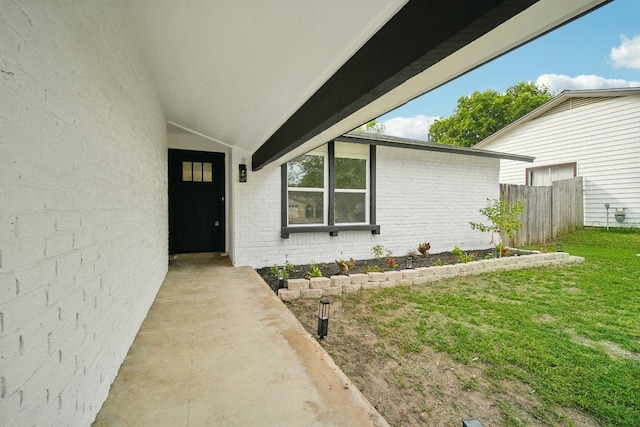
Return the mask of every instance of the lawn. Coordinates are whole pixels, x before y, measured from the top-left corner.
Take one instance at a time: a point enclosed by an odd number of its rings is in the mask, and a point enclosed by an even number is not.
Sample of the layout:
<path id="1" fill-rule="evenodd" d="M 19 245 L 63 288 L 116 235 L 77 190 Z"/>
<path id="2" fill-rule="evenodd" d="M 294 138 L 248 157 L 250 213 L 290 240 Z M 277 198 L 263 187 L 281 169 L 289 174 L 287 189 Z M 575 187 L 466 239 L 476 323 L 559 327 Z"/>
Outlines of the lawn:
<path id="1" fill-rule="evenodd" d="M 640 426 L 640 256 L 640 231 L 589 229 L 561 238 L 565 252 L 585 257 L 586 263 L 568 267 L 532 269 L 447 280 L 423 286 L 400 287 L 341 296 L 333 299 L 329 335 L 322 343 L 339 365 L 392 425 L 460 425 L 463 418 L 479 418 L 487 425 L 523 426 L 528 425 L 587 425 Z M 299 300 L 288 305 L 313 334 L 317 303 Z"/>

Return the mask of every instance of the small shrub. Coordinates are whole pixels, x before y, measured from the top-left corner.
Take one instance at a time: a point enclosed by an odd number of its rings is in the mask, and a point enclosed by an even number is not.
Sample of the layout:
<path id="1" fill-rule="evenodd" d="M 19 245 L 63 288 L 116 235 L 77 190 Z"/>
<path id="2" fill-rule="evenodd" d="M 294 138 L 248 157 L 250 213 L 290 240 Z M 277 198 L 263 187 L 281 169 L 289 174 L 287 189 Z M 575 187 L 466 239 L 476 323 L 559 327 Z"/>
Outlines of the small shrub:
<path id="1" fill-rule="evenodd" d="M 452 249 L 451 253 L 456 256 L 459 256 L 463 254 L 464 252 L 457 246 L 456 246 Z"/>
<path id="2" fill-rule="evenodd" d="M 384 246 L 383 246 L 379 244 L 372 247 L 372 253 L 375 258 L 379 260 L 384 256 L 385 250 Z"/>
<path id="3" fill-rule="evenodd" d="M 438 266 L 442 266 L 446 264 L 444 260 L 440 259 L 437 259 L 435 264 Z"/>
<path id="4" fill-rule="evenodd" d="M 318 265 L 312 263 L 308 272 L 307 273 L 307 277 L 310 278 L 318 277 L 322 277 L 322 273 Z"/>
<path id="5" fill-rule="evenodd" d="M 286 261 L 284 266 L 282 267 L 283 273 L 283 279 L 287 281 L 289 277 L 289 273 L 294 270 L 294 265 L 287 261 Z M 270 269 L 271 274 L 277 277 L 278 275 L 278 270 L 279 268 L 275 263 Z"/>
<path id="6" fill-rule="evenodd" d="M 462 252 L 462 253 L 458 255 L 458 262 L 461 263 L 465 263 L 470 262 L 476 260 L 477 257 L 476 254 L 466 253 L 468 252 Z"/>
<path id="7" fill-rule="evenodd" d="M 520 230 L 522 226 L 519 216 L 523 210 L 524 206 L 523 202 L 517 201 L 511 204 L 502 196 L 498 199 L 487 199 L 487 206 L 479 210 L 481 214 L 487 218 L 491 224 L 489 225 L 483 223 L 469 222 L 470 225 L 473 230 L 478 230 L 482 232 L 490 233 L 491 237 L 490 243 L 495 243 L 495 234 L 499 236 L 501 242 L 504 242 L 506 237 L 512 238 L 516 231 Z"/>
<path id="8" fill-rule="evenodd" d="M 364 271 L 365 273 L 372 272 L 379 272 L 381 271 L 379 267 L 380 266 L 374 265 L 367 265 Z"/>
<path id="9" fill-rule="evenodd" d="M 348 262 L 341 259 L 335 261 L 339 269 L 341 274 L 346 275 L 348 274 L 349 270 L 354 268 L 355 266 L 355 260 L 351 257 Z"/>
<path id="10" fill-rule="evenodd" d="M 426 256 L 431 248 L 431 246 L 429 242 L 421 242 L 423 243 L 419 243 L 418 248 L 417 247 L 419 253 L 423 256 Z"/>
<path id="11" fill-rule="evenodd" d="M 387 259 L 387 263 L 388 267 L 394 269 L 398 267 L 397 263 L 393 257 L 390 257 Z"/>

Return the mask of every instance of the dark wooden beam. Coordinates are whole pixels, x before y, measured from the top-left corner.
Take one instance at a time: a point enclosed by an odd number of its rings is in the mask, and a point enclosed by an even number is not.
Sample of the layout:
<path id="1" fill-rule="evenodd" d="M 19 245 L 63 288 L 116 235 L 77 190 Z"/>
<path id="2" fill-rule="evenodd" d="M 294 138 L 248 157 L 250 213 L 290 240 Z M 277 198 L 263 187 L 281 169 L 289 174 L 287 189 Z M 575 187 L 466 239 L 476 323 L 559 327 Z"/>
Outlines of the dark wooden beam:
<path id="1" fill-rule="evenodd" d="M 396 87 L 470 43 L 534 4 L 538 0 L 449 0 L 445 2 L 438 0 L 411 0 L 394 16 L 357 52 L 297 111 L 254 153 L 252 159 L 252 170 L 258 170 L 281 157 Z"/>

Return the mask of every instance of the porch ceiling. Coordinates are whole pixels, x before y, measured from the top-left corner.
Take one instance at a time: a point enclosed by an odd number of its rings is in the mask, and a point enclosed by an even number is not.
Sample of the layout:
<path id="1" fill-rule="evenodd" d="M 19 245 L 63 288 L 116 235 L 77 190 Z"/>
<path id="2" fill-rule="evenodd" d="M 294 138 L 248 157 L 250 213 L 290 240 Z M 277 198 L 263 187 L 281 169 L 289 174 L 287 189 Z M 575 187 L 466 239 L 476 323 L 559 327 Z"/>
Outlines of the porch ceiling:
<path id="1" fill-rule="evenodd" d="M 129 0 L 128 6 L 141 49 L 148 62 L 168 121 L 225 145 L 239 147 L 253 154 L 253 168 L 258 169 L 273 161 L 283 161 L 334 138 L 608 1 L 602 0 L 454 0 L 445 3 L 433 0 L 331 0 L 317 1 L 283 0 L 270 1 L 256 0 L 221 1 Z"/>

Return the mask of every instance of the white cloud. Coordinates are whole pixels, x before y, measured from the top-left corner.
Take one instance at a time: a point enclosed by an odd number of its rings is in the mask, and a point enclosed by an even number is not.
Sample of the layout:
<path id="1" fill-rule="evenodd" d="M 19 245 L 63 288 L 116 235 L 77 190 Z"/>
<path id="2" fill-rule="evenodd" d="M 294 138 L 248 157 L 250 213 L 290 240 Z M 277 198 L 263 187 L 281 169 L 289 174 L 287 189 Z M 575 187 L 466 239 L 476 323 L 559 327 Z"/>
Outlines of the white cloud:
<path id="1" fill-rule="evenodd" d="M 419 140 L 428 140 L 428 136 L 430 125 L 439 117 L 433 117 L 422 115 L 418 115 L 414 117 L 395 117 L 385 121 L 383 123 L 385 127 L 385 134 L 394 136 Z"/>
<path id="2" fill-rule="evenodd" d="M 558 93 L 564 90 L 602 89 L 607 88 L 640 87 L 640 81 L 629 81 L 622 79 L 611 79 L 593 75 L 580 75 L 575 77 L 571 77 L 566 75 L 552 74 L 543 74 L 537 78 L 536 83 L 539 87 L 545 85 L 553 92 Z"/>
<path id="3" fill-rule="evenodd" d="M 622 41 L 620 45 L 611 49 L 610 56 L 613 62 L 613 66 L 617 68 L 623 68 L 640 69 L 640 35 L 637 35 L 630 39 L 624 36 L 621 36 Z"/>

